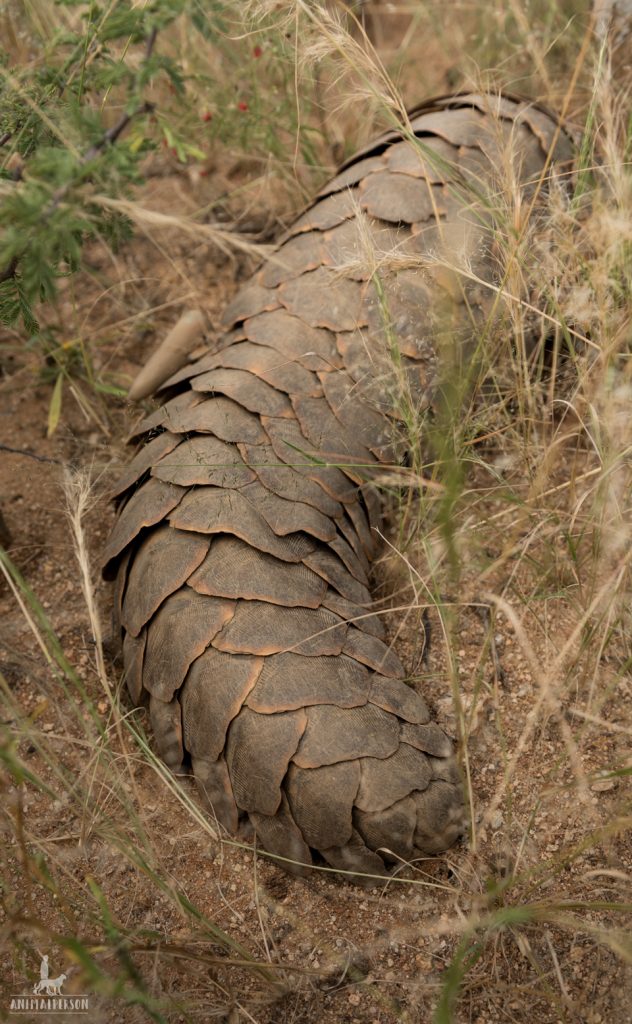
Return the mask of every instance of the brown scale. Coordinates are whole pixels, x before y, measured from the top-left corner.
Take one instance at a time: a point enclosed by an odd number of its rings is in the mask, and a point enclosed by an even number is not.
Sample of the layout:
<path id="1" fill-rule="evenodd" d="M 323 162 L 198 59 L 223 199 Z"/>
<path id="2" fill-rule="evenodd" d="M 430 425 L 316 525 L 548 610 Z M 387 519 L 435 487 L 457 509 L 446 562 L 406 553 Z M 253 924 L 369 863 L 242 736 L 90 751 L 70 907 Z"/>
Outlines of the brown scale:
<path id="1" fill-rule="evenodd" d="M 426 182 L 421 183 L 418 179 L 403 175 L 396 176 L 390 171 L 384 171 L 370 176 L 360 188 L 360 205 L 371 216 L 378 219 L 395 223 L 411 224 L 440 216 L 444 213 L 445 191 L 442 186 L 430 185 Z"/>
<path id="2" fill-rule="evenodd" d="M 370 562 L 376 553 L 376 541 L 371 531 L 371 526 L 368 513 L 366 507 L 363 502 L 358 501 L 344 505 L 344 512 L 350 519 L 359 541 L 366 557 Z"/>
<path id="3" fill-rule="evenodd" d="M 259 274 L 259 279 L 265 288 L 275 288 L 280 284 L 300 276 L 309 271 L 314 270 L 323 263 L 323 235 L 315 232 L 306 232 L 290 239 L 278 248 L 272 257 Z"/>
<path id="4" fill-rule="evenodd" d="M 424 752 L 439 758 L 445 758 L 449 756 L 449 742 L 444 732 L 435 724 L 430 722 L 421 724 L 404 721 L 401 726 L 400 735 L 402 741 Z"/>
<path id="5" fill-rule="evenodd" d="M 131 697 L 135 704 L 140 704 L 142 700 L 144 691 L 143 670 L 144 653 L 146 644 L 146 634 L 143 630 L 137 637 L 126 631 L 123 642 L 123 649 L 125 668 L 125 681 Z"/>
<path id="6" fill-rule="evenodd" d="M 364 217 L 363 232 L 358 234 L 357 222 L 348 221 L 324 235 L 325 240 L 323 265 L 334 269 L 354 281 L 369 282 L 375 273 L 381 274 L 381 270 L 384 260 L 390 259 L 392 253 L 396 258 L 405 253 L 404 247 L 410 232 L 408 225 L 389 223 Z M 362 295 L 366 295 L 366 287 Z"/>
<path id="7" fill-rule="evenodd" d="M 350 482 L 348 473 L 343 473 L 336 465 L 329 462 L 328 454 L 316 448 L 303 434 L 297 421 L 293 420 L 269 419 L 262 416 L 262 421 L 275 453 L 281 462 L 293 466 L 309 479 L 314 481 L 334 500 L 343 504 L 357 504 L 358 500 L 357 482 Z"/>
<path id="8" fill-rule="evenodd" d="M 321 378 L 325 398 L 334 415 L 347 431 L 353 430 L 358 441 L 381 461 L 392 463 L 395 458 L 390 439 L 391 430 L 384 416 L 368 403 L 362 400 L 363 390 L 346 373 L 322 373 Z"/>
<path id="9" fill-rule="evenodd" d="M 357 628 L 380 639 L 384 639 L 385 633 L 383 624 L 378 614 L 370 612 L 367 608 L 349 601 L 331 589 L 327 589 L 325 594 L 321 601 L 322 606 L 338 615 L 345 621 L 353 625 Z"/>
<path id="10" fill-rule="evenodd" d="M 230 730 L 226 750 L 226 756 L 237 804 L 241 809 L 269 815 L 275 813 L 282 800 L 281 786 L 286 775 L 289 763 L 298 746 L 306 726 L 306 713 L 304 709 L 272 715 L 260 715 L 246 707 L 236 718 Z M 252 751 L 255 747 L 267 769 L 265 773 L 252 771 Z"/>
<path id="11" fill-rule="evenodd" d="M 281 536 L 301 532 L 306 533 L 323 542 L 333 541 L 336 536 L 336 528 L 333 520 L 312 506 L 300 501 L 289 501 L 271 492 L 256 480 L 240 490 L 240 494 L 250 503 L 256 512 L 260 514 L 276 535 Z"/>
<path id="12" fill-rule="evenodd" d="M 446 183 L 458 175 L 458 149 L 439 139 L 416 139 L 393 144 L 385 154 L 385 160 L 388 170 L 394 173 L 406 174 L 414 178 L 422 178 L 432 185 Z"/>
<path id="13" fill-rule="evenodd" d="M 285 652 L 292 652 L 306 656 L 337 655 L 343 651 L 347 628 L 340 618 L 324 609 L 314 609 L 303 607 L 284 608 L 281 616 L 276 606 L 264 601 L 245 600 L 236 602 L 234 614 L 223 629 L 208 640 L 216 649 L 235 654 L 251 654 L 263 656 Z M 214 623 L 208 628 L 213 629 Z"/>
<path id="14" fill-rule="evenodd" d="M 182 717 L 182 710 L 179 698 L 174 696 L 170 701 L 165 701 L 151 693 L 149 700 L 149 715 L 151 727 L 160 756 L 171 769 L 175 771 L 181 768 L 185 752 L 183 740 Z"/>
<path id="15" fill-rule="evenodd" d="M 402 728 L 408 723 L 415 725 L 427 724 L 430 719 L 430 712 L 424 701 L 418 696 L 412 688 L 400 682 L 395 682 L 377 674 L 373 676 L 369 698 L 370 702 L 397 716 L 401 721 Z"/>
<path id="16" fill-rule="evenodd" d="M 220 535 L 212 544 L 203 562 L 188 579 L 188 583 L 197 593 L 220 597 L 263 601 L 285 607 L 319 608 L 327 588 L 326 582 L 300 563 L 280 562 L 272 556 L 249 546 L 237 538 Z"/>
<path id="17" fill-rule="evenodd" d="M 302 559 L 303 563 L 320 575 L 336 590 L 344 597 L 351 601 L 361 604 L 370 600 L 370 595 L 365 583 L 355 577 L 348 569 L 340 557 L 336 556 L 330 548 L 322 545 Z"/>
<path id="18" fill-rule="evenodd" d="M 344 761 L 354 761 L 365 756 L 384 758 L 395 753 L 399 744 L 399 734 L 396 720 L 393 716 L 370 704 L 359 707 L 341 709 L 332 705 L 322 704 L 306 708 L 307 724 L 300 743 L 293 757 L 294 763 L 302 768 L 315 768 Z"/>
<path id="19" fill-rule="evenodd" d="M 320 383 L 314 373 L 306 369 L 298 363 L 280 354 L 272 348 L 262 345 L 243 341 L 221 351 L 205 360 L 205 370 L 220 368 L 244 370 L 256 375 L 273 388 L 287 394 L 310 394 L 317 395 L 321 393 Z"/>
<path id="20" fill-rule="evenodd" d="M 192 409 L 205 401 L 205 396 L 188 390 L 172 398 L 164 404 L 160 406 L 150 414 L 141 419 L 131 432 L 128 439 L 130 443 L 138 440 L 144 435 L 164 426 L 168 430 L 174 430 L 175 433 L 180 432 L 169 424 L 172 415 L 176 424 L 180 414 Z"/>
<path id="21" fill-rule="evenodd" d="M 123 605 L 127 586 L 129 569 L 132 557 L 132 548 L 128 547 L 122 556 L 118 561 L 118 569 L 113 590 L 113 602 L 112 613 L 113 635 L 116 641 L 120 641 L 122 637 L 122 623 Z"/>
<path id="22" fill-rule="evenodd" d="M 179 433 L 208 433 L 225 442 L 242 442 L 252 444 L 263 443 L 267 438 L 257 415 L 250 413 L 240 404 L 222 396 L 217 396 L 214 401 L 208 401 L 200 395 L 201 402 L 188 408 L 181 408 L 172 411 L 166 419 L 164 425 L 168 431 Z"/>
<path id="23" fill-rule="evenodd" d="M 297 219 L 288 231 L 288 236 L 291 237 L 306 231 L 325 231 L 334 227 L 355 216 L 357 208 L 358 199 L 354 189 L 350 188 L 335 193 L 326 197 L 311 207 Z"/>
<path id="24" fill-rule="evenodd" d="M 284 784 L 291 812 L 306 842 L 309 846 L 322 852 L 333 845 L 339 847 L 348 843 L 353 831 L 352 811 L 360 780 L 360 771 L 358 759 L 327 765 L 314 769 L 303 769 L 293 763 L 289 766 Z"/>
<path id="25" fill-rule="evenodd" d="M 329 268 L 321 267 L 298 278 L 286 282 L 279 287 L 278 294 L 281 302 L 288 312 L 313 328 L 323 328 L 333 331 L 354 329 L 365 324 L 362 297 L 362 284 L 344 277 L 334 275 Z"/>
<path id="26" fill-rule="evenodd" d="M 116 486 L 110 491 L 110 497 L 116 498 L 134 486 L 161 458 L 174 450 L 180 443 L 182 439 L 174 434 L 166 431 L 159 434 L 140 449 L 135 457 L 129 464 L 117 482 Z"/>
<path id="27" fill-rule="evenodd" d="M 272 714 L 282 711 L 294 710 L 316 704 L 333 704 L 339 707 L 357 707 L 367 703 L 369 688 L 369 672 L 355 660 L 342 655 L 336 657 L 320 656 L 307 659 L 294 653 L 282 653 L 263 659 L 263 669 L 247 700 L 248 706 L 259 713 Z"/>
<path id="28" fill-rule="evenodd" d="M 334 177 L 327 185 L 322 188 L 318 194 L 319 198 L 323 198 L 334 193 L 343 191 L 360 182 L 368 175 L 383 168 L 383 161 L 381 157 L 371 157 L 366 159 L 355 162 L 344 171 Z"/>
<path id="29" fill-rule="evenodd" d="M 212 761 L 207 757 L 199 757 L 191 755 L 191 765 L 198 790 L 203 801 L 212 815 L 220 825 L 230 832 L 235 832 L 238 826 L 239 818 L 239 812 L 235 799 L 232 782 L 225 757 L 221 755 L 216 761 Z"/>
<path id="30" fill-rule="evenodd" d="M 494 214 L 509 159 L 528 203 L 541 176 L 569 167 L 571 144 L 552 117 L 531 104 L 506 96 L 468 94 L 435 100 L 412 111 L 406 128 L 385 132 L 345 164 L 286 233 L 274 254 L 225 309 L 225 332 L 214 351 L 192 361 L 158 388 L 166 403 L 140 421 L 131 437 L 147 440 L 118 483 L 119 515 L 104 554 L 106 575 L 116 575 L 115 618 L 122 633 L 126 683 L 135 703 L 147 703 L 158 750 L 172 769 L 189 759 L 202 800 L 219 824 L 231 832 L 247 814 L 262 845 L 289 870 L 305 874 L 317 855 L 338 871 L 381 876 L 391 864 L 443 851 L 463 833 L 465 820 L 458 768 L 450 741 L 405 675 L 395 651 L 388 647 L 367 586 L 371 560 L 377 551 L 380 502 L 371 480 L 406 453 L 398 423 L 432 408 L 442 371 L 437 333 L 449 322 L 455 357 L 466 360 L 479 325 L 491 308 L 495 270 Z"/>
<path id="31" fill-rule="evenodd" d="M 421 751 L 402 743 L 388 758 L 382 759 L 371 756 L 364 756 L 360 761 L 361 771 L 360 787 L 354 804 L 360 811 L 377 812 L 385 810 L 397 801 L 409 795 L 411 777 L 415 777 L 417 790 L 423 791 L 429 784 L 432 778 L 432 771 L 428 760 Z M 366 750 L 367 755 L 372 752 Z"/>
<path id="32" fill-rule="evenodd" d="M 379 812 L 363 812 L 354 807 L 354 820 L 358 833 L 371 850 L 379 850 L 385 862 L 398 859 L 409 860 L 414 854 L 415 823 L 418 809 L 413 797 L 407 796 Z"/>
<path id="33" fill-rule="evenodd" d="M 353 523 L 347 515 L 348 507 L 339 518 L 335 520 L 338 531 L 341 536 L 349 545 L 363 570 L 367 579 L 370 572 L 370 563 L 361 540 Z"/>
<path id="34" fill-rule="evenodd" d="M 123 600 L 120 618 L 121 626 L 135 638 L 168 596 L 180 588 L 189 578 L 203 561 L 209 549 L 209 539 L 203 536 L 173 529 L 166 525 L 161 525 L 146 537 L 139 546 L 128 574 L 128 592 Z"/>
<path id="35" fill-rule="evenodd" d="M 362 837 L 356 830 L 352 829 L 350 837 L 344 845 L 329 848 L 322 850 L 322 855 L 328 864 L 340 872 L 350 873 L 354 882 L 371 886 L 375 883 L 375 878 L 384 874 L 384 862 L 379 855 L 368 849 Z"/>
<path id="36" fill-rule="evenodd" d="M 358 235 L 356 221 L 347 221 L 323 235 L 322 263 L 324 267 L 337 269 L 347 279 L 353 282 L 367 282 L 372 274 L 372 265 L 371 254 L 377 247 L 377 241 L 373 231 L 369 242 Z M 353 327 L 360 326 L 354 322 Z"/>
<path id="37" fill-rule="evenodd" d="M 384 415 L 392 415 L 390 405 L 383 394 L 384 380 L 389 378 L 392 366 L 386 349 L 377 353 L 373 352 L 369 346 L 366 332 L 358 330 L 336 334 L 336 345 L 345 366 L 345 371 L 354 381 L 362 385 L 362 394 L 370 399 L 372 406 L 379 410 L 382 404 Z"/>
<path id="38" fill-rule="evenodd" d="M 247 409 L 257 414 L 275 417 L 291 416 L 291 406 L 286 395 L 267 384 L 255 374 L 240 370 L 219 368 L 207 372 L 191 380 L 191 386 L 195 391 L 220 393 L 236 400 Z"/>
<path id="39" fill-rule="evenodd" d="M 296 361 L 300 366 L 313 371 L 341 368 L 342 364 L 337 352 L 333 333 L 323 328 L 311 327 L 284 309 L 254 317 L 245 323 L 246 339 L 258 345 L 265 345 L 277 351 L 281 357 Z"/>
<path id="40" fill-rule="evenodd" d="M 455 841 L 462 829 L 462 817 L 454 802 L 454 784 L 445 781 L 434 779 L 424 791 L 415 790 L 414 797 L 417 810 L 414 843 L 417 849 L 430 853 L 438 853 L 443 849 L 442 842 L 446 839 L 451 843 Z"/>
<path id="41" fill-rule="evenodd" d="M 169 522 L 173 528 L 205 534 L 231 534 L 240 538 L 253 547 L 266 552 L 283 561 L 297 562 L 302 561 L 312 553 L 316 544 L 303 534 L 293 535 L 301 540 L 293 545 L 288 537 L 281 537 L 274 533 L 264 518 L 244 495 L 238 491 L 213 488 L 193 490 L 184 498 L 177 510 L 169 515 Z"/>
<path id="42" fill-rule="evenodd" d="M 147 627 L 147 638 L 143 663 L 144 687 L 163 700 L 169 701 L 181 686 L 191 664 L 206 648 L 227 623 L 235 617 L 237 606 L 235 602 L 203 597 L 191 589 L 186 587 L 167 597 Z"/>
<path id="43" fill-rule="evenodd" d="M 344 653 L 352 657 L 375 671 L 393 679 L 403 678 L 404 671 L 396 654 L 378 637 L 371 635 L 352 625 L 348 630 L 343 649 Z"/>
<path id="44" fill-rule="evenodd" d="M 333 541 L 329 542 L 329 546 L 338 557 L 341 563 L 358 582 L 365 586 L 368 584 L 368 577 L 365 567 L 365 561 L 358 558 L 354 551 L 342 536 L 337 536 Z"/>
<path id="45" fill-rule="evenodd" d="M 339 502 L 332 498 L 314 481 L 303 471 L 304 459 L 299 453 L 289 455 L 287 462 L 281 460 L 271 445 L 240 445 L 239 449 L 246 464 L 251 467 L 255 474 L 266 488 L 279 497 L 292 501 L 301 501 L 311 505 L 325 515 L 336 518 L 342 514 L 342 508 Z"/>
<path id="46" fill-rule="evenodd" d="M 311 852 L 291 813 L 286 795 L 282 791 L 282 800 L 275 813 L 271 815 L 260 814 L 255 811 L 249 813 L 250 820 L 259 838 L 268 852 L 279 858 L 278 863 L 296 875 L 306 877 L 309 873 L 309 866 L 312 862 Z"/>
<path id="47" fill-rule="evenodd" d="M 278 308 L 280 304 L 278 296 L 274 290 L 268 289 L 256 284 L 251 284 L 238 292 L 236 296 L 227 307 L 221 319 L 222 324 L 228 328 L 258 314 Z"/>
<path id="48" fill-rule="evenodd" d="M 332 412 L 330 406 L 324 398 L 312 398 L 305 396 L 295 396 L 293 400 L 294 409 L 302 431 L 316 450 L 325 454 L 328 460 L 338 464 L 342 471 L 353 478 L 365 479 L 369 478 L 376 460 L 351 431 L 345 429 Z"/>
<path id="49" fill-rule="evenodd" d="M 224 750 L 229 725 L 238 714 L 256 683 L 264 664 L 264 658 L 231 656 L 210 647 L 192 663 L 184 682 L 181 699 L 185 744 L 193 756 L 209 759 L 214 763 Z"/>
<path id="50" fill-rule="evenodd" d="M 160 523 L 178 504 L 186 492 L 183 488 L 152 478 L 140 489 L 132 494 L 119 516 L 111 533 L 103 555 L 104 575 L 106 579 L 112 579 L 117 567 L 114 560 L 136 539 L 143 529 Z"/>
<path id="51" fill-rule="evenodd" d="M 238 488 L 255 480 L 257 474 L 244 463 L 236 446 L 223 442 L 212 436 L 198 435 L 181 442 L 175 449 L 155 463 L 151 471 L 151 475 L 163 481 L 185 487 L 211 485 L 221 488 Z"/>

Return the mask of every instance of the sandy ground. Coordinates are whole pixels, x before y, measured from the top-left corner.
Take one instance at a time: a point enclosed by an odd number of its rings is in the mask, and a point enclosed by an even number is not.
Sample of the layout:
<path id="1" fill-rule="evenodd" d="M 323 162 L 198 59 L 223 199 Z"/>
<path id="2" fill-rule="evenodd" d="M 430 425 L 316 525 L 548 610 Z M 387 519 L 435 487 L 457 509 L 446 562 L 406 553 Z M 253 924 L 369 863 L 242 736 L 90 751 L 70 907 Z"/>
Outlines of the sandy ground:
<path id="1" fill-rule="evenodd" d="M 459 939 L 476 916 L 511 908 L 563 905 L 557 919 L 510 920 L 488 932 L 465 980 L 454 1020 L 482 1024 L 511 1022 L 621 1024 L 632 1021 L 631 974 L 605 943 L 595 944 L 588 932 L 625 924 L 606 904 L 622 901 L 632 865 L 630 839 L 607 826 L 624 812 L 623 786 L 596 776 L 629 758 L 630 678 L 605 658 L 596 684 L 579 666 L 559 708 L 538 708 L 539 680 L 508 620 L 500 615 L 493 626 L 505 680 L 496 679 L 490 657 L 481 653 L 487 629 L 475 612 L 460 608 L 453 643 L 466 717 L 476 839 L 415 867 L 411 881 L 365 891 L 321 873 L 299 882 L 237 843 L 213 840 L 124 739 L 130 758 L 121 779 L 165 878 L 208 918 L 272 971 L 277 987 L 238 966 L 225 966 L 226 954 L 136 867 L 109 840 L 94 806 L 77 809 L 25 787 L 22 811 L 29 844 L 52 858 L 63 882 L 57 897 L 35 880 L 26 892 L 18 849 L 5 825 L 4 875 L 14 884 L 13 899 L 54 930 L 94 940 L 91 921 L 76 916 L 77 894 L 89 876 L 97 881 L 115 917 L 137 937 L 134 961 L 150 991 L 166 1000 L 169 1021 L 255 1021 L 259 1024 L 428 1022 Z M 92 467 L 95 503 L 84 522 L 94 567 L 114 516 L 104 492 L 117 460 L 125 459 L 123 442 L 132 411 L 116 398 L 86 419 L 67 389 L 59 428 L 51 439 L 45 435 L 52 387 L 38 379 L 38 360 L 9 337 L 10 352 L 0 352 L 0 506 L 10 537 L 9 554 L 43 604 L 66 654 L 104 719 L 110 710 L 95 669 L 94 646 L 65 510 L 63 466 Z M 247 266 L 189 242 L 163 239 L 160 250 L 140 235 L 113 267 L 95 251 L 90 274 L 64 293 L 59 312 L 71 338 L 78 332 L 95 340 L 97 370 L 126 384 L 183 306 L 201 304 L 212 324 Z M 6 723 L 19 734 L 19 715 L 30 716 L 32 727 L 76 779 L 92 761 L 77 723 L 77 695 L 57 685 L 11 592 L 0 582 L 1 668 L 19 712 Z M 543 594 L 536 569 L 523 562 L 485 580 L 518 610 L 539 669 L 550 663 L 577 621 L 570 591 L 558 586 Z M 50 937 L 40 933 L 35 944 L 2 956 L 3 1010 L 8 993 L 22 991 L 39 968 L 33 949 L 49 950 L 56 971 L 70 974 L 64 991 L 86 991 L 86 977 Z M 435 613 L 428 664 L 419 670 L 419 686 L 448 731 L 456 732 L 444 638 Z M 478 574 L 500 551 L 511 515 L 476 533 L 462 583 L 463 592 L 475 593 Z M 197 184 L 177 171 L 151 180 L 147 202 L 191 207 Z M 89 1021 L 128 1022 L 149 1019 L 143 1009 L 93 993 Z M 418 655 L 419 621 L 389 616 L 401 656 L 409 667 Z M 18 749 L 26 765 L 54 784 L 53 770 L 35 747 L 22 739 Z M 393 559 L 375 573 L 392 587 L 406 578 L 402 564 Z M 107 633 L 110 586 L 97 582 L 98 600 Z M 564 738 L 569 728 L 577 743 L 577 764 L 571 768 Z M 116 975 L 117 959 L 105 949 L 99 954 L 104 970 Z M 481 498 L 481 516 L 503 511 L 494 498 Z M 593 709 L 608 728 L 572 716 Z M 105 807 L 109 794 L 95 785 L 94 803 Z M 517 879 L 503 893 L 497 888 L 513 869 Z M 110 664 L 112 686 L 120 686 L 120 667 Z M 4 779 L 8 808 L 17 796 Z M 507 782 L 504 767 L 520 749 Z M 169 948 L 187 948 L 186 958 L 167 953 Z M 122 710 L 131 711 L 127 694 L 120 691 Z M 194 786 L 184 780 L 183 788 L 195 802 Z M 424 574 L 423 558 L 413 554 L 414 565 Z M 222 189 L 209 178 L 203 187 Z"/>

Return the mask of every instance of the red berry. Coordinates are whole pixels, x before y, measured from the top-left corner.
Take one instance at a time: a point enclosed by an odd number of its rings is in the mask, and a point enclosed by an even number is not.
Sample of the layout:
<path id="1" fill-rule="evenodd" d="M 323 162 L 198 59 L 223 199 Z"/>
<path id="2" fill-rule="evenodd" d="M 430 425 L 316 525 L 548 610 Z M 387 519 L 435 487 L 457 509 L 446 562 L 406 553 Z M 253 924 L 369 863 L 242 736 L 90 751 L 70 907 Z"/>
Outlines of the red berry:
<path id="1" fill-rule="evenodd" d="M 237 105 L 239 110 L 243 112 L 247 111 L 248 109 L 248 104 L 244 101 L 239 101 Z"/>
<path id="2" fill-rule="evenodd" d="M 261 47 L 262 46 L 256 45 L 253 50 L 253 54 L 255 58 L 258 58 L 262 56 L 263 51 Z"/>
<path id="3" fill-rule="evenodd" d="M 208 122 L 212 120 L 213 114 L 209 111 L 203 112 L 202 119 L 204 122 Z"/>

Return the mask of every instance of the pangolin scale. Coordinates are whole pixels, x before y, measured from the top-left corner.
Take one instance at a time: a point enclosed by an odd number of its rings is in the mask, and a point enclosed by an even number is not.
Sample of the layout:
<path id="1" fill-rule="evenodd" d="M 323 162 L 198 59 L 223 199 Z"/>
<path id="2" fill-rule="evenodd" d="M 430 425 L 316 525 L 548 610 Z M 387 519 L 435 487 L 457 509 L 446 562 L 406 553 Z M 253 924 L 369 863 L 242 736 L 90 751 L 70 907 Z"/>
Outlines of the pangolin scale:
<path id="1" fill-rule="evenodd" d="M 409 128 L 384 134 L 347 163 L 285 234 L 274 254 L 230 303 L 222 320 L 226 330 L 216 349 L 172 376 L 161 390 L 162 404 L 133 431 L 142 444 L 115 490 L 120 510 L 104 556 L 105 576 L 116 579 L 115 611 L 122 641 L 127 687 L 136 704 L 147 700 L 156 746 L 170 768 L 190 765 L 203 798 L 217 820 L 232 833 L 247 815 L 263 847 L 297 873 L 308 871 L 316 854 L 336 870 L 382 876 L 392 863 L 446 850 L 464 830 L 464 806 L 452 743 L 432 719 L 424 699 L 410 685 L 370 600 L 369 581 L 381 508 L 371 481 L 385 466 L 406 458 L 406 422 L 433 413 L 445 337 L 464 360 L 494 298 L 480 283 L 495 280 L 493 231 L 504 230 L 496 213 L 500 178 L 509 165 L 525 196 L 537 194 L 550 166 L 569 164 L 571 142 L 549 114 L 514 97 L 470 94 L 439 99 L 411 112 Z"/>

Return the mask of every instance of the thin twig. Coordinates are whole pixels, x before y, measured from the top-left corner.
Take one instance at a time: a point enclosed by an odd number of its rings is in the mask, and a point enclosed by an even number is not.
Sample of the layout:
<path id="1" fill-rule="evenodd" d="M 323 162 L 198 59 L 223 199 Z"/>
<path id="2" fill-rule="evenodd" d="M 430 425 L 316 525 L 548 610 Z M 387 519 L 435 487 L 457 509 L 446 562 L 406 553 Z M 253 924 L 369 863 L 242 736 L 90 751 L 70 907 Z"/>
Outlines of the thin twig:
<path id="1" fill-rule="evenodd" d="M 145 54 L 145 63 L 149 60 L 152 54 L 157 36 L 158 32 L 157 26 L 153 26 L 147 39 Z"/>
<path id="2" fill-rule="evenodd" d="M 12 279 L 15 275 L 18 265 L 18 261 L 17 257 L 14 257 L 5 269 L 5 270 L 0 273 L 0 284 L 8 280 Z"/>
<path id="3" fill-rule="evenodd" d="M 0 450 L 14 454 L 22 455 L 33 459 L 39 462 L 56 464 L 57 465 L 64 465 L 63 461 L 52 457 L 44 456 L 38 454 L 28 449 L 24 449 L 16 448 L 0 443 Z"/>
<path id="4" fill-rule="evenodd" d="M 92 160 L 108 145 L 113 145 L 124 130 L 133 119 L 144 114 L 153 112 L 155 105 L 148 101 L 130 113 L 125 113 L 114 126 L 107 131 L 101 138 L 89 148 L 79 162 L 79 167 L 85 166 Z M 74 181 L 69 181 L 59 188 L 55 193 L 49 205 L 42 215 L 46 219 L 58 207 L 75 183 Z"/>

